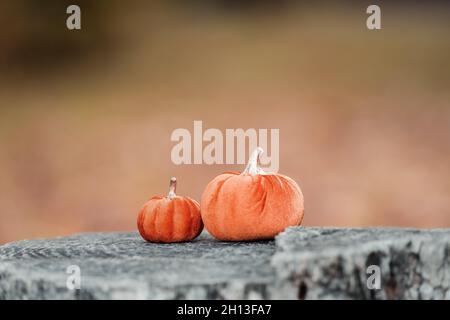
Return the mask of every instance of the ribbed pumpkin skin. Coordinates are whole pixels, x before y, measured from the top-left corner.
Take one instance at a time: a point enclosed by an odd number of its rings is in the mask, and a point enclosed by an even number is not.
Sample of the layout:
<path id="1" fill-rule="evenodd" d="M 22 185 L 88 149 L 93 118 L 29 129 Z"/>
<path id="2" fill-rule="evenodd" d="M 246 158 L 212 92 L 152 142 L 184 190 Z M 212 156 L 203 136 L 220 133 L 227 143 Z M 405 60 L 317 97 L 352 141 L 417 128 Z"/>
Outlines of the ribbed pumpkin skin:
<path id="1" fill-rule="evenodd" d="M 154 196 L 142 208 L 138 216 L 137 223 L 139 232 L 144 239 L 151 242 L 167 243 L 189 241 L 197 237 L 203 229 L 203 224 L 201 218 L 199 204 L 194 200 L 188 197 L 175 196 L 171 199 L 163 196 Z"/>
<path id="2" fill-rule="evenodd" d="M 232 172 L 219 175 L 206 186 L 201 199 L 201 211 L 202 219 L 206 229 L 217 239 L 227 241 L 241 241 L 271 239 L 287 227 L 301 225 L 304 213 L 304 204 L 303 195 L 298 185 L 291 178 L 278 174 L 259 174 L 255 175 L 234 173 Z"/>

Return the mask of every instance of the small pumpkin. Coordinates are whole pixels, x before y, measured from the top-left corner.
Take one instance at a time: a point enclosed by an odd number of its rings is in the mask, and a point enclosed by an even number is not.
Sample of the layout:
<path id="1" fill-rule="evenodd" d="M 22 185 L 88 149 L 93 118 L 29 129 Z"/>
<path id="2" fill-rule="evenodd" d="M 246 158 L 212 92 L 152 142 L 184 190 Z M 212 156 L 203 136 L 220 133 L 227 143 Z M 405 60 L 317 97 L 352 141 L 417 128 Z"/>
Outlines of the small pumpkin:
<path id="1" fill-rule="evenodd" d="M 201 219 L 199 203 L 188 197 L 177 196 L 175 192 L 177 182 L 174 176 L 170 181 L 169 192 L 167 196 L 155 196 L 146 202 L 140 211 L 137 220 L 138 229 L 142 237 L 146 240 L 152 242 L 158 242 L 167 243 L 189 241 L 197 237 L 203 229 L 203 224 Z"/>
<path id="2" fill-rule="evenodd" d="M 217 239 L 227 241 L 237 241 L 271 239 L 287 227 L 300 225 L 304 215 L 304 200 L 302 192 L 296 182 L 289 177 L 279 174 L 267 173 L 257 166 L 259 158 L 263 151 L 261 148 L 257 148 L 251 155 L 247 166 L 242 173 L 236 172 L 223 173 L 215 178 L 206 186 L 201 199 L 201 211 L 202 219 L 206 229 Z"/>

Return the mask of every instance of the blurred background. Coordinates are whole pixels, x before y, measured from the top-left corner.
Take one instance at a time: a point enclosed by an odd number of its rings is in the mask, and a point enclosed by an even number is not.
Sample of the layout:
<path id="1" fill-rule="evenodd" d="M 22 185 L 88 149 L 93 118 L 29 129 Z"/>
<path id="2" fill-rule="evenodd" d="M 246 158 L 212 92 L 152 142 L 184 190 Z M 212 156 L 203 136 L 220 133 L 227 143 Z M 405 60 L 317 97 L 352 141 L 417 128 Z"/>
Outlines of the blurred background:
<path id="1" fill-rule="evenodd" d="M 137 214 L 142 204 L 153 194 L 166 194 L 170 176 L 178 176 L 178 193 L 199 199 L 205 185 L 221 171 L 242 170 L 242 165 L 173 165 L 170 158 L 172 130 L 179 128 L 192 130 L 193 120 L 202 120 L 204 128 L 280 128 L 280 172 L 296 179 L 307 198 L 304 225 L 357 226 L 450 227 L 450 8 L 445 1 L 343 1 L 335 2 L 256 1 L 194 0 L 176 1 L 72 1 L 2 0 L 0 8 L 0 243 L 27 238 L 56 236 L 88 231 L 135 230 Z M 82 31 L 69 31 L 66 27 L 66 6 L 77 3 L 82 9 Z M 371 31 L 366 28 L 366 8 L 371 4 L 380 4 L 382 12 L 382 30 Z"/>

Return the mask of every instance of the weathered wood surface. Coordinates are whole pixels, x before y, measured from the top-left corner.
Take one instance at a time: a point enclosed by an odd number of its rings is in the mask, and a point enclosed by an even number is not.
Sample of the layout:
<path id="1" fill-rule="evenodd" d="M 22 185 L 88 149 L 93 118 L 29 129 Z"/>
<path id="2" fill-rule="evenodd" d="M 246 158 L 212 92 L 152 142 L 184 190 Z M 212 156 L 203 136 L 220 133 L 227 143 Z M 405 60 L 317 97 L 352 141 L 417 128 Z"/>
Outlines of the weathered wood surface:
<path id="1" fill-rule="evenodd" d="M 0 246 L 0 299 L 259 299 L 263 298 L 274 299 L 320 298 L 339 299 L 450 299 L 450 229 L 420 230 L 380 228 L 356 229 L 322 228 L 299 228 L 288 228 L 273 241 L 232 243 L 215 241 L 206 232 L 193 242 L 177 244 L 154 244 L 144 242 L 137 233 L 91 233 L 53 239 L 29 240 L 15 242 Z M 70 290 L 66 284 L 69 275 L 66 271 L 69 265 L 79 265 L 81 273 L 81 290 Z M 369 265 L 378 265 L 381 271 L 381 289 L 370 290 L 366 283 L 369 275 L 365 271 Z"/>

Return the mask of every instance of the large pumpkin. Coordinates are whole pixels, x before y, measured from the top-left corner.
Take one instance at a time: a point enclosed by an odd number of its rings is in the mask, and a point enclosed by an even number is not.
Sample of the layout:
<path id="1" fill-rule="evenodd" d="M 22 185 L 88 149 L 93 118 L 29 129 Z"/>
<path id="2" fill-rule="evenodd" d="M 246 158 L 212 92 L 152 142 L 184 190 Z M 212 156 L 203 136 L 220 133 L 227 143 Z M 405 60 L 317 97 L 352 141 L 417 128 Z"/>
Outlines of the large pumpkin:
<path id="1" fill-rule="evenodd" d="M 267 173 L 258 167 L 258 159 L 263 150 L 258 147 L 250 157 L 248 165 L 242 173 L 236 172 L 224 173 L 216 177 L 206 186 L 201 199 L 201 211 L 202 219 L 206 229 L 217 239 L 228 241 L 237 241 L 271 239 L 287 227 L 301 225 L 304 213 L 304 201 L 302 193 L 295 181 L 284 175 Z"/>
<path id="2" fill-rule="evenodd" d="M 200 206 L 196 201 L 188 197 L 176 196 L 176 179 L 172 178 L 170 184 L 168 196 L 155 196 L 146 202 L 139 213 L 137 221 L 138 230 L 144 239 L 151 242 L 160 242 L 167 243 L 188 241 L 197 237 L 201 232 L 203 228 L 200 212 Z"/>

